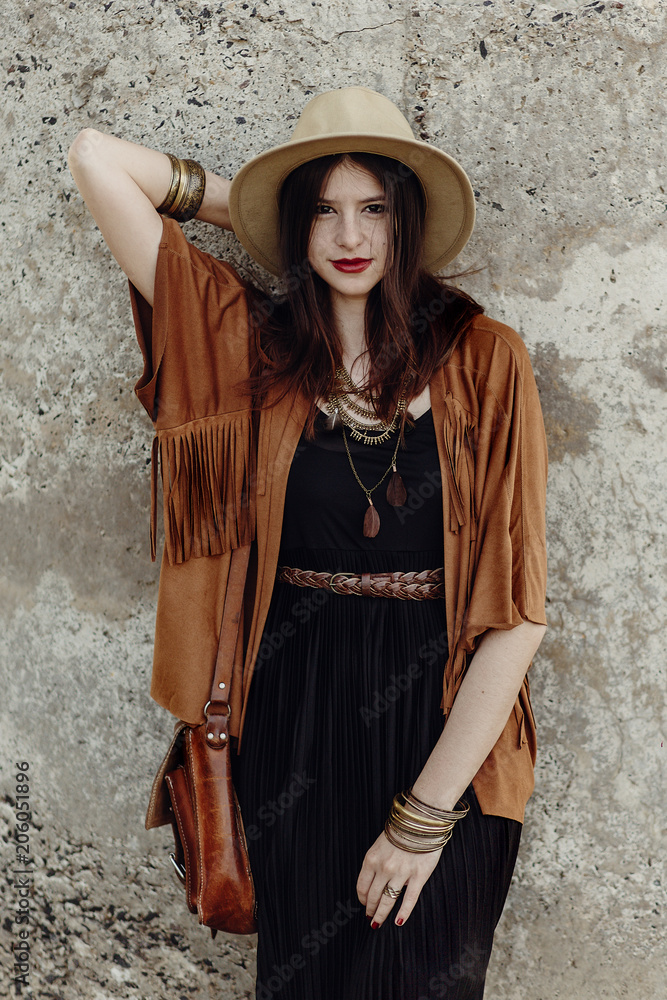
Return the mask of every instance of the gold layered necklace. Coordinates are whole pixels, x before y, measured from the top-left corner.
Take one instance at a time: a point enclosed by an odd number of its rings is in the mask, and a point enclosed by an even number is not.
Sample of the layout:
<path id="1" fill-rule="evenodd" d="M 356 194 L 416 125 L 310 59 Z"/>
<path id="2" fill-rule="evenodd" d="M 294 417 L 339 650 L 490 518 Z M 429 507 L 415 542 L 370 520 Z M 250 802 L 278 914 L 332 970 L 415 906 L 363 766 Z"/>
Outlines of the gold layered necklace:
<path id="1" fill-rule="evenodd" d="M 387 424 L 379 419 L 372 405 L 372 395 L 357 386 L 343 366 L 336 370 L 337 385 L 326 400 L 330 428 L 334 429 L 340 423 L 342 427 L 344 443 L 349 463 L 354 476 L 367 498 L 369 505 L 364 517 L 363 530 L 364 537 L 375 537 L 379 532 L 380 518 L 372 499 L 372 494 L 384 481 L 388 474 L 392 472 L 386 495 L 387 502 L 393 506 L 403 506 L 407 498 L 405 486 L 396 466 L 400 438 L 398 434 L 391 463 L 378 482 L 371 488 L 366 487 L 360 478 L 354 465 L 347 440 L 346 427 L 353 440 L 369 445 L 385 443 L 396 430 L 407 402 L 405 391 L 401 392 L 392 420 Z M 363 400 L 366 405 L 359 404 L 352 397 L 352 393 Z"/>
<path id="2" fill-rule="evenodd" d="M 336 370 L 336 377 L 341 389 L 334 388 L 326 401 L 327 409 L 331 417 L 330 425 L 333 429 L 337 424 L 338 419 L 349 428 L 353 440 L 369 445 L 385 443 L 397 427 L 406 405 L 406 397 L 404 392 L 401 393 L 394 415 L 390 423 L 386 424 L 379 420 L 372 405 L 370 394 L 356 386 L 347 370 L 342 366 Z M 361 405 L 352 398 L 353 393 L 368 405 Z"/>

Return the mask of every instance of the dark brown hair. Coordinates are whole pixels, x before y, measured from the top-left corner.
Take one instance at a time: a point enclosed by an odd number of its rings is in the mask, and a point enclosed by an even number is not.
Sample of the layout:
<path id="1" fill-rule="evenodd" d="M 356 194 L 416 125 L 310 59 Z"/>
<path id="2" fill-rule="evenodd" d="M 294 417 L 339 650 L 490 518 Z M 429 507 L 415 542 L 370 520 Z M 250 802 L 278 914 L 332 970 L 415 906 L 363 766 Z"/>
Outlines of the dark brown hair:
<path id="1" fill-rule="evenodd" d="M 423 258 L 425 200 L 421 183 L 409 168 L 395 160 L 374 154 L 350 153 L 318 158 L 302 165 L 287 176 L 280 193 L 280 241 L 286 293 L 282 299 L 271 299 L 252 286 L 249 290 L 251 326 L 257 358 L 250 378 L 238 387 L 253 394 L 257 406 L 262 406 L 269 392 L 274 403 L 299 387 L 311 402 L 306 428 L 307 436 L 313 435 L 317 398 L 325 398 L 333 386 L 336 368 L 342 363 L 342 352 L 329 305 L 329 288 L 308 263 L 308 247 L 317 205 L 333 168 L 347 160 L 369 171 L 383 187 L 390 224 L 386 273 L 369 294 L 365 314 L 369 373 L 365 388 L 377 395 L 375 405 L 378 416 L 389 423 L 404 384 L 410 400 L 422 392 L 435 370 L 443 364 L 468 331 L 473 317 L 484 309 L 471 298 L 415 263 Z"/>

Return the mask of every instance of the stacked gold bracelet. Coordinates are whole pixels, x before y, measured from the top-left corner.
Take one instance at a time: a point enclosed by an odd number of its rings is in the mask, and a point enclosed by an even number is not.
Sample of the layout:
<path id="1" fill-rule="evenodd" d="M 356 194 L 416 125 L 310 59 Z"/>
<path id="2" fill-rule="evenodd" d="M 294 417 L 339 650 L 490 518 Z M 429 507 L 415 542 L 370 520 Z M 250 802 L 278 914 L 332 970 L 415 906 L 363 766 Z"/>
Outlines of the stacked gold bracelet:
<path id="1" fill-rule="evenodd" d="M 191 159 L 182 160 L 167 152 L 172 168 L 172 172 L 169 190 L 164 200 L 157 209 L 158 213 L 167 215 L 179 222 L 187 222 L 196 215 L 203 201 L 205 189 L 205 171 L 201 164 Z"/>
<path id="2" fill-rule="evenodd" d="M 413 853 L 425 853 L 440 849 L 446 844 L 451 837 L 455 823 L 469 812 L 469 805 L 462 800 L 457 805 L 463 808 L 451 811 L 443 810 L 425 803 L 416 797 L 411 790 L 404 792 L 400 792 L 394 797 L 389 816 L 385 824 L 385 833 L 389 841 L 395 846 Z"/>

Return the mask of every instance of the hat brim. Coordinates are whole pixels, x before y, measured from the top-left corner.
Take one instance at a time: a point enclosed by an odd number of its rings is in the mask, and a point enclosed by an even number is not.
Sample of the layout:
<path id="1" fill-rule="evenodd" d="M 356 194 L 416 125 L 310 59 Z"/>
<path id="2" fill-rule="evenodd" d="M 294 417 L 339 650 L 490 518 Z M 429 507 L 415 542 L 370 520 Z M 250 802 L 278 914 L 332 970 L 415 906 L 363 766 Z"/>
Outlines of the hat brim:
<path id="1" fill-rule="evenodd" d="M 455 258 L 468 240 L 473 230 L 475 218 L 475 199 L 471 184 L 463 168 L 448 154 L 422 141 L 349 133 L 286 142 L 254 157 L 239 170 L 233 179 L 229 194 L 230 217 L 235 234 L 248 253 L 269 272 L 280 276 L 282 272 L 279 245 L 279 191 L 287 175 L 302 164 L 326 155 L 351 152 L 373 153 L 389 157 L 410 168 L 420 178 L 426 197 L 425 240 L 423 266 L 433 272 L 440 270 Z M 402 176 L 398 167 L 398 180 Z"/>

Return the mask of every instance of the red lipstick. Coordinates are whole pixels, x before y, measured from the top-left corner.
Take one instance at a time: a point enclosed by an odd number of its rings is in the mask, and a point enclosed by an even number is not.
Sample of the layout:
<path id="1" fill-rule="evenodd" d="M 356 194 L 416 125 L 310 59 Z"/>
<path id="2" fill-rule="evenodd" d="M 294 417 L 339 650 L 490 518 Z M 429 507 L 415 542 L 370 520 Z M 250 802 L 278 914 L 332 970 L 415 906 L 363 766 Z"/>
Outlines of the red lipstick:
<path id="1" fill-rule="evenodd" d="M 364 271 L 372 263 L 372 259 L 352 258 L 344 258 L 330 261 L 337 270 L 348 273 L 355 273 Z"/>

